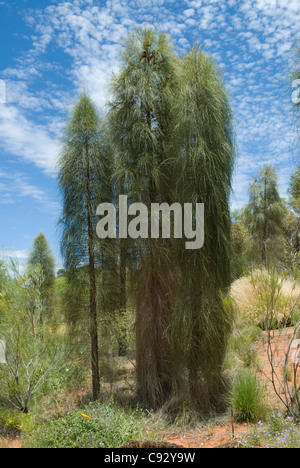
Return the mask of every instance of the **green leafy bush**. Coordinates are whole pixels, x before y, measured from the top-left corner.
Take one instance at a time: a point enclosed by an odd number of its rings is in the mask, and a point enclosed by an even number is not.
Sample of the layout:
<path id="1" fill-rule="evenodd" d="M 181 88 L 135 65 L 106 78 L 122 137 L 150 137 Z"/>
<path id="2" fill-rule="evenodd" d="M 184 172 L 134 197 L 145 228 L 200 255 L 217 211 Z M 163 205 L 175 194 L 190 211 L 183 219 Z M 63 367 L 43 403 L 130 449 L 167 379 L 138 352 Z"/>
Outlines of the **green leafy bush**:
<path id="1" fill-rule="evenodd" d="M 99 403 L 91 403 L 84 408 L 82 412 L 74 411 L 69 412 L 67 415 L 45 422 L 38 427 L 30 441 L 25 445 L 30 448 L 116 448 L 122 445 L 135 440 L 142 440 L 149 437 L 149 431 L 146 430 L 146 425 L 149 424 L 149 414 L 144 412 L 140 408 L 126 410 L 116 408 L 113 403 L 106 405 L 102 405 Z"/>
<path id="2" fill-rule="evenodd" d="M 260 383 L 255 375 L 252 373 L 244 369 L 237 375 L 229 400 L 230 404 L 233 409 L 235 420 L 238 422 L 251 422 L 263 417 L 261 416 L 266 413 L 266 408 L 263 403 L 263 390 Z"/>
<path id="3" fill-rule="evenodd" d="M 33 431 L 36 424 L 35 417 L 32 415 L 22 413 L 16 410 L 10 410 L 0 409 L 0 435 L 5 436 L 15 436 L 22 433 L 29 433 Z"/>
<path id="4" fill-rule="evenodd" d="M 229 342 L 229 351 L 233 352 L 243 363 L 245 367 L 250 367 L 257 358 L 257 353 L 252 344 L 262 338 L 262 330 L 258 327 L 254 325 L 246 325 L 241 329 L 234 332 Z"/>

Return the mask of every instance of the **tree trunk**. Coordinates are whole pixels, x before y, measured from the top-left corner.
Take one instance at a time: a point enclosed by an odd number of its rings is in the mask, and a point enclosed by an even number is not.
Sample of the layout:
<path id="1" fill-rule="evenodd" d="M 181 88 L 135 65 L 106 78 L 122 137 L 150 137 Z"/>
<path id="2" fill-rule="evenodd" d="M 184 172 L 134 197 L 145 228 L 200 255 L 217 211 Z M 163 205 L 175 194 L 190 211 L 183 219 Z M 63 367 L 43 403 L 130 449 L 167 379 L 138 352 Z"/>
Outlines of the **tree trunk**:
<path id="1" fill-rule="evenodd" d="M 91 348 L 91 360 L 92 374 L 93 396 L 93 400 L 98 400 L 100 395 L 100 386 L 99 363 L 98 331 L 97 311 L 96 300 L 96 281 L 95 274 L 94 261 L 93 256 L 90 259 L 89 273 L 90 285 L 90 326 Z"/>
<path id="2" fill-rule="evenodd" d="M 267 203 L 267 182 L 265 178 L 264 185 L 264 222 L 262 240 L 262 267 L 265 269 L 267 265 L 266 247 L 267 237 L 267 223 L 266 219 Z"/>
<path id="3" fill-rule="evenodd" d="M 120 314 L 121 320 L 122 326 L 121 324 L 120 334 L 118 342 L 119 346 L 119 356 L 122 357 L 126 356 L 127 352 L 127 334 L 126 325 L 122 322 L 126 316 L 127 301 L 126 298 L 126 280 L 127 276 L 126 271 L 126 248 L 125 239 L 120 239 Z"/>
<path id="4" fill-rule="evenodd" d="M 265 269 L 267 265 L 266 247 L 266 239 L 265 235 L 263 235 L 262 244 L 262 267 Z"/>
<path id="5" fill-rule="evenodd" d="M 92 218 L 91 188 L 90 177 L 88 142 L 86 143 L 87 171 L 87 197 L 88 219 L 88 234 L 89 256 L 89 273 L 90 295 L 90 327 L 91 349 L 91 358 L 92 378 L 93 400 L 95 401 L 99 399 L 100 395 L 100 385 L 99 362 L 98 328 L 96 295 L 96 283 L 95 260 L 94 237 Z"/>
<path id="6" fill-rule="evenodd" d="M 149 259 L 149 264 L 145 265 L 140 272 L 141 280 L 136 306 L 137 317 L 136 322 L 136 354 L 137 376 L 138 391 L 141 402 L 149 408 L 156 410 L 164 405 L 170 397 L 172 389 L 172 383 L 174 380 L 174 373 L 172 368 L 171 347 L 168 337 L 167 331 L 172 321 L 173 302 L 172 300 L 176 286 L 176 279 L 173 266 L 168 261 L 163 264 L 154 264 L 153 259 Z"/>

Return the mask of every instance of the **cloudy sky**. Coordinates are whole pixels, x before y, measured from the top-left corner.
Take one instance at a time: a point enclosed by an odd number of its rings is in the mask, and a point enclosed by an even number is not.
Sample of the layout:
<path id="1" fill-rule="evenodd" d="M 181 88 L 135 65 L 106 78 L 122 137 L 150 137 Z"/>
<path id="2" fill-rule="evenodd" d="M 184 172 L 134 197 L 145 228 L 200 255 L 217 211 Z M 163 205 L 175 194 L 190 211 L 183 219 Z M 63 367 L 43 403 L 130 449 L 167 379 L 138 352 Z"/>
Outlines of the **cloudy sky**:
<path id="1" fill-rule="evenodd" d="M 294 50 L 300 35 L 300 0 L 128 0 L 77 0 L 70 2 L 55 0 L 0 0 L 0 216 L 0 247 L 13 249 L 23 263 L 35 237 L 41 230 L 45 233 L 58 256 L 59 240 L 57 225 L 60 207 L 56 183 L 56 160 L 60 149 L 59 141 L 70 105 L 84 87 L 100 107 L 104 108 L 108 98 L 108 84 L 113 72 L 117 72 L 124 39 L 138 25 L 153 25 L 157 30 L 168 33 L 179 53 L 184 53 L 196 42 L 215 58 L 224 74 L 235 115 L 238 156 L 233 184 L 232 207 L 238 208 L 247 202 L 247 190 L 249 183 L 262 164 L 271 163 L 277 166 L 281 193 L 285 197 L 290 176 L 299 162 L 299 146 L 297 142 L 296 119 L 293 109 L 291 71 L 295 64 Z"/>

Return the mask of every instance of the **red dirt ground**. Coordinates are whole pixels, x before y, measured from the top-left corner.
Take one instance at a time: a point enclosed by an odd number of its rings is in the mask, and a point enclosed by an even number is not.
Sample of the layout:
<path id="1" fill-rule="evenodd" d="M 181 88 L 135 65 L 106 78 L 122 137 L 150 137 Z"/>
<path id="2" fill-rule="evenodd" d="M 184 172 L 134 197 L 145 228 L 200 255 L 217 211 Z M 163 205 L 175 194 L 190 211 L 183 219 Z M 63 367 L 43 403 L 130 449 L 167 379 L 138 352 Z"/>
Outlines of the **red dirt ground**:
<path id="1" fill-rule="evenodd" d="M 168 438 L 168 441 L 189 448 L 214 448 L 219 447 L 225 444 L 230 444 L 233 440 L 237 441 L 247 435 L 254 426 L 250 424 L 242 424 L 234 425 L 232 429 L 232 421 L 230 418 L 221 426 L 214 426 L 210 429 L 201 429 L 194 431 L 188 431 L 184 436 L 176 434 Z M 269 380 L 272 374 L 270 365 L 268 360 L 267 345 L 267 332 L 265 332 L 265 343 L 261 342 L 254 343 L 254 347 L 257 351 L 258 355 L 258 374 L 266 386 L 266 393 L 269 405 L 280 407 L 281 403 L 275 394 L 272 384 Z M 289 342 L 293 334 L 293 329 L 290 328 L 285 331 L 277 331 L 272 332 L 271 340 L 272 348 L 274 354 L 275 366 L 276 371 L 281 378 L 281 372 L 285 359 L 285 353 L 288 347 Z"/>
<path id="2" fill-rule="evenodd" d="M 233 442 L 233 433 L 231 423 L 231 421 L 224 421 L 224 425 L 220 426 L 214 426 L 208 429 L 198 429 L 189 431 L 183 435 L 178 436 L 174 434 L 174 436 L 170 435 L 168 438 L 168 442 L 180 445 L 186 448 L 215 448 Z M 236 441 L 237 441 L 246 436 L 249 431 L 250 425 L 245 424 L 234 425 L 234 436 Z"/>

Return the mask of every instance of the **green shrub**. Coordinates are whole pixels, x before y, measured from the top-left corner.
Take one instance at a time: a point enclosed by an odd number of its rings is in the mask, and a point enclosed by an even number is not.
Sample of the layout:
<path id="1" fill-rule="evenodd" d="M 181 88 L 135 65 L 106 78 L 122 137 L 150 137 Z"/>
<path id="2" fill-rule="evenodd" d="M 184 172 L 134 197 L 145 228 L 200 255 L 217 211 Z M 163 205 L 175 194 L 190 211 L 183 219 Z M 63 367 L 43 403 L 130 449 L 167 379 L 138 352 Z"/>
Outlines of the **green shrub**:
<path id="1" fill-rule="evenodd" d="M 55 398 L 57 393 L 58 395 L 60 391 L 71 391 L 75 389 L 83 387 L 89 376 L 88 370 L 84 365 L 85 363 L 70 362 L 66 356 L 62 353 L 59 360 L 57 358 L 57 367 L 56 371 L 51 374 L 47 380 L 44 393 L 47 396 Z M 64 357 L 67 362 L 67 364 L 63 361 Z"/>
<path id="2" fill-rule="evenodd" d="M 256 376 L 252 373 L 243 369 L 237 376 L 230 396 L 229 401 L 234 413 L 235 420 L 238 422 L 251 422 L 263 417 L 261 415 L 266 413 L 266 408 L 263 403 L 263 391 L 261 385 Z"/>
<path id="3" fill-rule="evenodd" d="M 82 412 L 76 411 L 71 411 L 67 415 L 45 422 L 38 427 L 33 437 L 25 444 L 29 448 L 115 448 L 132 441 L 149 438 L 149 431 L 146 430 L 146 425 L 149 424 L 149 415 L 138 408 L 136 410 L 130 409 L 126 410 L 116 408 L 113 403 L 104 406 L 99 403 L 91 403 L 84 408 Z"/>
<path id="4" fill-rule="evenodd" d="M 0 412 L 0 435 L 5 435 L 14 436 L 21 433 L 29 433 L 33 431 L 35 427 L 36 422 L 35 421 L 35 417 L 32 415 L 22 413 L 16 410 L 12 411 L 1 409 Z"/>
<path id="5" fill-rule="evenodd" d="M 262 335 L 262 330 L 258 327 L 254 325 L 248 325 L 240 330 L 235 331 L 230 340 L 229 348 L 243 363 L 245 367 L 250 367 L 257 358 L 257 353 L 253 347 L 252 343 L 261 339 Z"/>
<path id="6" fill-rule="evenodd" d="M 292 315 L 291 320 L 291 326 L 296 326 L 300 321 L 300 312 L 299 303 L 298 305 L 295 309 Z"/>
<path id="7" fill-rule="evenodd" d="M 262 330 L 259 326 L 248 324 L 241 330 L 241 335 L 244 339 L 246 341 L 250 344 L 260 340 L 263 338 L 263 334 Z"/>
<path id="8" fill-rule="evenodd" d="M 299 282 L 296 282 L 293 278 L 288 276 L 273 269 L 268 271 L 264 270 L 254 270 L 249 277 L 241 278 L 233 283 L 231 290 L 231 295 L 235 303 L 238 316 L 239 319 L 245 319 L 249 322 L 258 326 L 265 330 L 279 328 L 287 323 L 289 325 L 295 323 L 300 313 L 300 304 L 294 304 L 300 293 Z M 291 316 L 291 309 L 294 308 Z"/>

